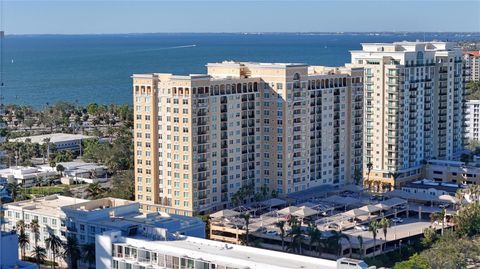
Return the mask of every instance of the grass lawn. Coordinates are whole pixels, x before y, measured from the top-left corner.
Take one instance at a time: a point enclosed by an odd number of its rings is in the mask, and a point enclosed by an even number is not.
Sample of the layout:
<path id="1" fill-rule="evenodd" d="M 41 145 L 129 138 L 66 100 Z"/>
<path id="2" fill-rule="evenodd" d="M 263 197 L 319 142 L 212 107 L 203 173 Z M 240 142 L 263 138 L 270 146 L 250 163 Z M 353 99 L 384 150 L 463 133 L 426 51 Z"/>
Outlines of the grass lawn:
<path id="1" fill-rule="evenodd" d="M 52 194 L 59 193 L 63 192 L 64 188 L 64 186 L 62 185 L 56 185 L 54 186 L 50 186 L 34 187 L 23 189 L 21 191 L 26 194 L 36 194 L 34 195 L 43 194 Z"/>

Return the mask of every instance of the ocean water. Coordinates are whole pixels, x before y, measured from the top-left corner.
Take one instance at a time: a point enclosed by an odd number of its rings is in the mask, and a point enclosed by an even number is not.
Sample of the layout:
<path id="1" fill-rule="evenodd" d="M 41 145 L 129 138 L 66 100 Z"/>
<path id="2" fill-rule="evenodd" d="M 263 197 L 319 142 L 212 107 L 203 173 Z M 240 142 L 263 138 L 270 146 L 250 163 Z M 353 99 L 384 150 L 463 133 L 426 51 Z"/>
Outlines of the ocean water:
<path id="1" fill-rule="evenodd" d="M 30 105 L 38 108 L 62 100 L 82 104 L 93 102 L 102 103 L 131 104 L 132 100 L 130 76 L 134 73 L 157 72 L 166 72 L 178 74 L 205 73 L 205 63 L 227 60 L 277 62 L 299 62 L 315 65 L 338 66 L 350 61 L 349 50 L 359 49 L 362 42 L 389 42 L 405 40 L 479 40 L 480 34 L 432 34 L 304 34 L 135 34 L 113 35 L 57 35 L 7 36 L 5 42 L 5 56 L 4 67 L 5 85 L 3 93 L 5 103 L 12 103 Z"/>

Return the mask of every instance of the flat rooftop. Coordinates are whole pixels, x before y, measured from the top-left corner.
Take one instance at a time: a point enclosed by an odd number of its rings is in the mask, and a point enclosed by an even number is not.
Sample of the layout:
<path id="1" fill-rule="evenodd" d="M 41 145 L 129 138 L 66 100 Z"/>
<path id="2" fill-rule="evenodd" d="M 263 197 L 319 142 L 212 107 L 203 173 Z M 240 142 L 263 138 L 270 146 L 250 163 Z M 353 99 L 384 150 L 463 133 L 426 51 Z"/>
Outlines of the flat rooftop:
<path id="1" fill-rule="evenodd" d="M 201 259 L 223 265 L 241 268 L 260 269 L 333 269 L 337 268 L 337 261 L 309 257 L 274 251 L 225 243 L 204 239 L 189 237 L 185 237 L 181 239 L 169 241 L 153 241 L 141 236 L 137 237 L 127 238 L 125 243 L 131 245 L 138 247 L 143 247 L 144 249 L 157 251 L 161 253 L 182 257 L 186 256 L 195 259 Z"/>
<path id="2" fill-rule="evenodd" d="M 9 140 L 15 142 L 24 142 L 28 139 L 30 139 L 32 143 L 44 144 L 45 139 L 50 139 L 50 143 L 59 143 L 67 141 L 78 140 L 96 138 L 95 136 L 89 136 L 77 134 L 56 133 L 52 134 L 38 135 L 33 136 L 21 137 Z"/>
<path id="3" fill-rule="evenodd" d="M 58 195 L 45 196 L 45 197 L 22 201 L 9 203 L 4 206 L 8 209 L 20 209 L 30 211 L 40 215 L 52 216 L 56 217 L 60 216 L 61 208 L 62 206 L 71 205 L 78 203 L 84 202 L 89 200 L 87 200 Z"/>

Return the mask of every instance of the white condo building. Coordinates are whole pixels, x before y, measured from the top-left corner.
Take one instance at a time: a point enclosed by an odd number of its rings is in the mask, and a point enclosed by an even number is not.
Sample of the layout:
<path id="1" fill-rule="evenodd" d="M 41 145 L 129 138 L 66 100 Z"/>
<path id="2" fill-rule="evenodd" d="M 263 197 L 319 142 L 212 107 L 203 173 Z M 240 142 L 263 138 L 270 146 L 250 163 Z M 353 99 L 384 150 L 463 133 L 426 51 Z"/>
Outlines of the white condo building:
<path id="1" fill-rule="evenodd" d="M 373 190 L 383 191 L 420 177 L 422 164 L 427 160 L 432 159 L 452 160 L 463 150 L 464 126 L 464 81 L 461 49 L 453 43 L 445 42 L 395 42 L 393 43 L 380 43 L 362 44 L 362 49 L 351 51 L 352 66 L 364 67 L 365 96 L 364 145 L 364 183 Z"/>
<path id="2" fill-rule="evenodd" d="M 480 138 L 480 100 L 470 100 L 466 102 L 466 116 L 466 137 L 471 140 L 479 140 Z"/>
<path id="3" fill-rule="evenodd" d="M 179 268 L 190 269 L 290 269 L 298 268 L 319 269 L 365 269 L 369 267 L 362 261 L 347 259 L 342 259 L 334 261 L 251 247 L 230 244 L 204 239 L 180 236 L 170 240 L 161 239 L 154 240 L 150 238 L 136 235 L 127 237 L 118 232 L 110 231 L 96 236 L 96 269 L 143 269 L 147 268 L 158 269 L 175 269 Z"/>
<path id="4" fill-rule="evenodd" d="M 57 195 L 52 195 L 41 198 L 11 203 L 4 205 L 5 217 L 5 230 L 16 230 L 17 221 L 23 220 L 27 227 L 34 219 L 38 220 L 40 236 L 39 235 L 38 245 L 47 249 L 49 259 L 51 256 L 50 251 L 46 248 L 45 241 L 49 236 L 49 231 L 58 236 L 59 236 L 62 241 L 66 241 L 65 226 L 62 220 L 62 214 L 61 207 L 81 202 L 85 202 L 86 200 L 63 196 Z M 30 232 L 30 229 L 26 228 L 26 233 L 29 237 L 29 242 L 32 242 L 26 246 L 26 252 L 30 256 L 30 252 L 35 246 L 33 242 L 35 243 L 34 234 Z"/>

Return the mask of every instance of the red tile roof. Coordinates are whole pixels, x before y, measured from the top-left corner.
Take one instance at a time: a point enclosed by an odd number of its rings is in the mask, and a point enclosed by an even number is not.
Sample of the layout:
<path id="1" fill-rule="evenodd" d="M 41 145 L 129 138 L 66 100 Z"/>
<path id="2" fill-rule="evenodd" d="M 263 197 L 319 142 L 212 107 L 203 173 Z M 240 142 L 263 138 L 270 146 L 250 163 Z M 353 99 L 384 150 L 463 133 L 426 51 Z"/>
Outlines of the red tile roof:
<path id="1" fill-rule="evenodd" d="M 464 52 L 464 54 L 468 54 L 468 55 L 476 57 L 480 57 L 480 51 L 468 51 Z"/>

